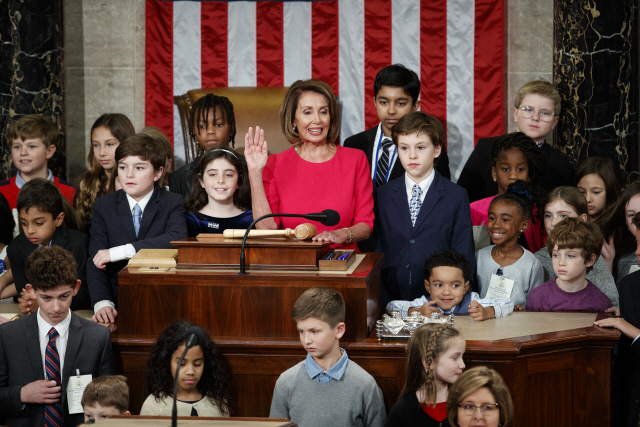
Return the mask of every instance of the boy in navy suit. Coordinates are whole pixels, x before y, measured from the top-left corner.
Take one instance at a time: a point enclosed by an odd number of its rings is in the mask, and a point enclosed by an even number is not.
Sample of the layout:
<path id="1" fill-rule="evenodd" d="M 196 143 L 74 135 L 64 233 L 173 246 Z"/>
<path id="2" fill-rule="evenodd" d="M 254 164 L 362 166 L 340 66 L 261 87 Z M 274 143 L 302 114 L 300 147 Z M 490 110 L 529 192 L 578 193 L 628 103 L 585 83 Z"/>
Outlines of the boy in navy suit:
<path id="1" fill-rule="evenodd" d="M 109 329 L 79 317 L 70 310 L 71 303 L 81 286 L 76 274 L 77 268 L 74 257 L 66 250 L 55 245 L 33 252 L 27 260 L 26 269 L 29 283 L 25 288 L 39 304 L 39 310 L 32 315 L 0 325 L 0 418 L 5 417 L 3 424 L 19 427 L 49 426 L 58 425 L 75 426 L 83 422 L 83 413 L 70 414 L 67 398 L 67 385 L 72 385 L 69 379 L 77 373 L 95 378 L 102 375 L 114 375 L 115 369 Z"/>
<path id="2" fill-rule="evenodd" d="M 422 112 L 416 111 L 406 115 L 393 127 L 392 140 L 397 149 L 399 159 L 406 172 L 403 176 L 379 188 L 376 193 L 376 221 L 382 231 L 378 247 L 386 254 L 382 273 L 383 285 L 381 291 L 381 302 L 383 307 L 391 300 L 413 300 L 422 296 L 424 279 L 423 267 L 427 258 L 436 251 L 453 249 L 463 254 L 470 263 L 470 272 L 475 270 L 474 246 L 469 205 L 466 191 L 443 177 L 433 166 L 441 153 L 444 140 L 444 129 L 437 119 Z"/>
<path id="3" fill-rule="evenodd" d="M 89 248 L 90 260 L 87 264 L 87 275 L 91 300 L 94 307 L 94 321 L 102 323 L 113 323 L 118 315 L 115 306 L 118 293 L 117 275 L 126 265 L 128 260 L 140 249 L 172 249 L 170 242 L 187 237 L 184 200 L 180 195 L 165 191 L 155 185 L 162 175 L 166 154 L 161 143 L 146 135 L 141 134 L 130 137 L 117 147 L 115 158 L 118 166 L 118 177 L 123 189 L 96 199 L 93 209 Z"/>

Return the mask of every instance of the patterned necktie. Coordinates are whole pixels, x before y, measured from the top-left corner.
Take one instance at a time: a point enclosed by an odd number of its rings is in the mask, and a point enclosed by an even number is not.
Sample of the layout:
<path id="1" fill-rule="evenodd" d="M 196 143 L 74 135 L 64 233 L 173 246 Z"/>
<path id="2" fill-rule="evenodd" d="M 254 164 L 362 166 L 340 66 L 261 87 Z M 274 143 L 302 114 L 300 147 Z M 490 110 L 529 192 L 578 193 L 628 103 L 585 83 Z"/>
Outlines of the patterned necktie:
<path id="1" fill-rule="evenodd" d="M 414 226 L 422 204 L 420 198 L 422 191 L 419 185 L 415 184 L 412 190 L 412 196 L 410 202 L 410 211 L 412 224 Z"/>
<path id="2" fill-rule="evenodd" d="M 136 203 L 133 210 L 133 220 L 136 237 L 138 237 L 138 233 L 139 233 L 142 211 L 139 205 Z"/>
<path id="3" fill-rule="evenodd" d="M 381 143 L 382 153 L 377 163 L 376 174 L 375 181 L 376 187 L 382 186 L 386 181 L 387 173 L 389 169 L 390 159 L 390 148 L 392 145 L 392 141 L 386 137 Z"/>
<path id="4" fill-rule="evenodd" d="M 47 374 L 48 380 L 56 380 L 57 386 L 61 386 L 60 360 L 59 355 L 55 341 L 59 335 L 55 328 L 51 328 L 49 332 L 49 340 L 45 352 L 45 367 Z M 45 405 L 45 427 L 63 427 L 64 423 L 62 407 L 60 402 L 48 405 Z"/>

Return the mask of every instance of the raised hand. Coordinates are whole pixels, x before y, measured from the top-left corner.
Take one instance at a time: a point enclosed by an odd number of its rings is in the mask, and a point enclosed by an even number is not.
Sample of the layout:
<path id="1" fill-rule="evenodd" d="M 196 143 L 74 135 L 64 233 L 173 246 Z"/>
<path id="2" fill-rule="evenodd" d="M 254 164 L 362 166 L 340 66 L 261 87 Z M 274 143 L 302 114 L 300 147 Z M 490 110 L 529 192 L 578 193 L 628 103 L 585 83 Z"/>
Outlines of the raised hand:
<path id="1" fill-rule="evenodd" d="M 245 149 L 244 153 L 248 169 L 249 172 L 261 170 L 266 166 L 268 154 L 268 149 L 267 144 L 264 138 L 264 130 L 257 126 L 254 136 L 253 128 L 249 128 L 245 136 Z"/>

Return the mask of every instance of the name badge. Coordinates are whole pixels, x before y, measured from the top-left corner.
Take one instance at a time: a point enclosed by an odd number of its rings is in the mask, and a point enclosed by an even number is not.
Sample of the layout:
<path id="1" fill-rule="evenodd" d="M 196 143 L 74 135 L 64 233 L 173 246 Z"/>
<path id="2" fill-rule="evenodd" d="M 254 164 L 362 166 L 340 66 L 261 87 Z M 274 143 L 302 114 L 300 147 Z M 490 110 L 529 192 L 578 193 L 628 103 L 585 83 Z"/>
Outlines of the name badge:
<path id="1" fill-rule="evenodd" d="M 69 411 L 69 414 L 76 414 L 84 412 L 81 402 L 84 391 L 86 387 L 92 380 L 92 374 L 84 375 L 80 375 L 79 370 L 76 370 L 77 375 L 70 377 L 67 388 L 67 399 Z"/>
<path id="2" fill-rule="evenodd" d="M 492 275 L 488 290 L 485 297 L 488 298 L 497 298 L 510 299 L 514 283 L 514 281 L 505 277 L 497 276 L 496 274 L 492 274 Z"/>

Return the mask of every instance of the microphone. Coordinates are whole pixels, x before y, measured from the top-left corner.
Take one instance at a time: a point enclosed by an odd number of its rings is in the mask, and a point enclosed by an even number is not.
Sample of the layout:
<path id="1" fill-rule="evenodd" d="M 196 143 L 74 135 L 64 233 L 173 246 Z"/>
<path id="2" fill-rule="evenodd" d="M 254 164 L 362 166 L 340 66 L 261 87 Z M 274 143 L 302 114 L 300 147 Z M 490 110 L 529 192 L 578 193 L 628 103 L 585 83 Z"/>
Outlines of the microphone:
<path id="1" fill-rule="evenodd" d="M 338 224 L 340 220 L 340 214 L 336 211 L 331 209 L 327 209 L 319 213 L 303 214 L 270 214 L 264 215 L 254 220 L 246 230 L 242 243 L 241 249 L 240 266 L 240 271 L 238 274 L 242 275 L 247 274 L 245 268 L 245 249 L 246 241 L 250 231 L 256 223 L 264 219 L 272 217 L 299 217 L 320 222 L 324 225 L 330 226 L 334 226 Z"/>
<path id="2" fill-rule="evenodd" d="M 173 399 L 172 418 L 171 427 L 177 427 L 177 391 L 179 372 L 182 362 L 186 354 L 189 349 L 198 345 L 204 341 L 205 333 L 202 328 L 196 325 L 192 325 L 185 333 L 185 348 L 179 360 L 174 377 Z"/>

